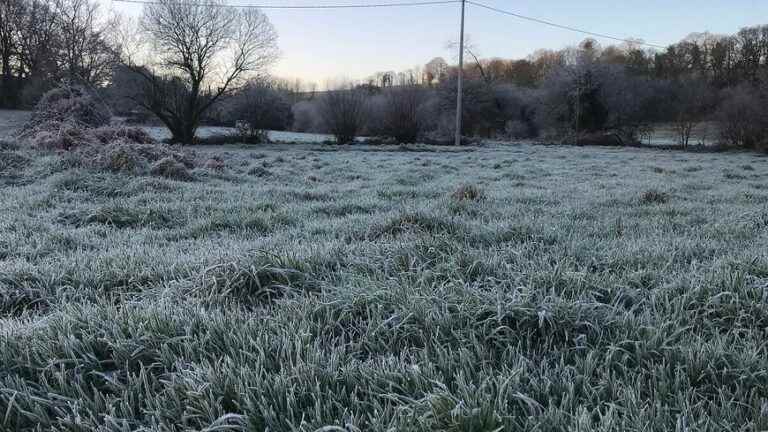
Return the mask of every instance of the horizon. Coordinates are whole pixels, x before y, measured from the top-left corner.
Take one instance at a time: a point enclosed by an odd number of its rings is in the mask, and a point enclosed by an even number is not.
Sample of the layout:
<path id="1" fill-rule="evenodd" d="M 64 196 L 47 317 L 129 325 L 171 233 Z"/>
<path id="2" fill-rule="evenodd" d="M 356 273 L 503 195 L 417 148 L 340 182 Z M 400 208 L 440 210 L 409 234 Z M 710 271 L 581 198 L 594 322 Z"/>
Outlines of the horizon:
<path id="1" fill-rule="evenodd" d="M 263 10 L 277 30 L 281 56 L 269 72 L 276 77 L 316 84 L 321 88 L 334 81 L 361 81 L 378 72 L 406 70 L 422 66 L 434 57 L 443 57 L 450 63 L 456 63 L 455 52 L 446 46 L 457 39 L 460 13 L 458 4 L 437 5 L 367 9 L 333 9 L 327 10 L 267 9 Z M 695 2 L 687 0 L 670 5 L 658 0 L 625 2 L 619 7 L 611 7 L 607 0 L 597 0 L 578 6 L 564 0 L 556 0 L 543 4 L 528 0 L 518 2 L 513 6 L 502 0 L 486 0 L 485 4 L 561 24 L 628 39 L 636 38 L 648 43 L 666 46 L 676 43 L 693 33 L 733 34 L 741 28 L 761 24 L 759 17 L 768 16 L 768 4 L 752 0 L 740 0 L 726 4 L 713 1 Z M 577 45 L 589 35 L 550 27 L 503 15 L 468 4 L 466 12 L 466 34 L 482 58 L 522 59 L 540 49 L 559 49 Z M 300 6 L 304 5 L 359 4 L 360 0 L 304 0 L 279 3 L 273 0 L 260 2 L 234 1 L 227 3 L 235 6 L 252 4 Z M 99 0 L 106 10 L 113 10 L 127 16 L 139 17 L 143 6 L 107 0 Z M 596 38 L 603 47 L 620 42 Z M 676 25 L 681 16 L 685 16 L 685 25 Z M 403 44 L 403 36 L 416 42 Z M 393 29 L 392 22 L 398 22 L 398 30 Z M 629 21 L 634 25 L 630 32 Z"/>

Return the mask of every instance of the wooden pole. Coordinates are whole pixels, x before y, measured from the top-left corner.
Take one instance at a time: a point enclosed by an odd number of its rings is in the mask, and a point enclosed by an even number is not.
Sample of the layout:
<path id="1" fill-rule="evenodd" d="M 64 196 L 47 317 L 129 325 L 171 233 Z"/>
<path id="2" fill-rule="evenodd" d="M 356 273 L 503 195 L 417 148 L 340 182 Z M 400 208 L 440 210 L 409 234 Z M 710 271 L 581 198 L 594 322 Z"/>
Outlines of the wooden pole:
<path id="1" fill-rule="evenodd" d="M 457 146 L 461 145 L 462 114 L 463 92 L 463 68 L 464 46 L 465 11 L 465 0 L 462 0 L 461 5 L 461 22 L 460 29 L 459 52 L 458 80 L 457 85 L 456 123 L 455 138 L 455 145 Z"/>

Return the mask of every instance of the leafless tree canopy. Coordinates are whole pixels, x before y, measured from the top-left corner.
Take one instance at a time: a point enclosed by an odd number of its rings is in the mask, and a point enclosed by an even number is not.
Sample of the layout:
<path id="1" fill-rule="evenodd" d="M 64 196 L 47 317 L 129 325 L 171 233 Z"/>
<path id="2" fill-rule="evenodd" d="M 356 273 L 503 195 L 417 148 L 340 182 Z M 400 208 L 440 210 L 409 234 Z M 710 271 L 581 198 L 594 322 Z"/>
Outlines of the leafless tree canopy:
<path id="1" fill-rule="evenodd" d="M 384 108 L 382 113 L 384 130 L 385 134 L 393 138 L 400 143 L 412 143 L 416 141 L 421 131 L 421 123 L 418 114 L 418 110 L 420 106 L 424 101 L 426 95 L 423 89 L 415 85 L 408 85 L 391 89 L 384 94 L 385 100 Z"/>
<path id="2" fill-rule="evenodd" d="M 116 21 L 100 11 L 98 3 L 92 0 L 3 0 L 0 4 L 0 67 L 2 74 L 0 85 L 0 106 L 13 108 L 33 104 L 41 94 L 63 80 L 91 86 L 100 86 L 108 82 L 110 71 L 118 57 L 110 42 L 112 30 Z"/>
<path id="3" fill-rule="evenodd" d="M 99 13 L 99 8 L 97 3 L 86 0 L 56 0 L 53 4 L 53 12 L 57 15 L 59 23 L 58 27 L 60 46 L 59 67 L 68 77 L 94 85 L 104 84 L 109 78 L 112 68 L 118 60 L 118 55 L 109 42 L 109 32 L 116 24 L 116 20 L 102 17 Z"/>
<path id="4" fill-rule="evenodd" d="M 209 0 L 162 0 L 156 4 L 146 6 L 141 26 L 150 43 L 150 47 L 157 61 L 138 65 L 127 59 L 133 70 L 145 78 L 146 84 L 142 93 L 137 100 L 142 106 L 155 114 L 172 132 L 174 141 L 189 143 L 193 142 L 196 130 L 204 113 L 223 96 L 239 86 L 248 78 L 264 72 L 277 58 L 277 34 L 266 16 L 257 9 L 240 9 L 224 6 L 221 2 L 216 6 Z"/>
<path id="5" fill-rule="evenodd" d="M 345 144 L 352 143 L 355 137 L 364 126 L 366 118 L 366 94 L 363 90 L 356 88 L 340 88 L 328 92 L 324 94 L 320 101 L 320 113 L 326 127 L 335 138 L 338 144 Z"/>

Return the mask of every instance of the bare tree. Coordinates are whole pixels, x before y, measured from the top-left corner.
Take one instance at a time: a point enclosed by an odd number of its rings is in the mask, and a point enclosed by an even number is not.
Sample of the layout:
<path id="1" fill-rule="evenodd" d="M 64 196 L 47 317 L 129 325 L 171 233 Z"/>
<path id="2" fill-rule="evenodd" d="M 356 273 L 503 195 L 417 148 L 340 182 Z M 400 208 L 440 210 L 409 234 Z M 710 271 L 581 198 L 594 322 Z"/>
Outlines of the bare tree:
<path id="1" fill-rule="evenodd" d="M 20 0 L 3 0 L 0 5 L 0 106 L 13 106 L 18 95 L 17 91 L 19 87 L 15 81 L 16 73 L 14 73 L 14 68 L 18 68 L 18 54 L 20 50 L 19 25 L 25 12 L 25 4 Z"/>
<path id="2" fill-rule="evenodd" d="M 341 88 L 326 92 L 322 97 L 320 103 L 320 114 L 327 129 L 333 134 L 338 144 L 345 144 L 352 143 L 355 137 L 365 124 L 366 116 L 366 95 L 363 90 L 356 88 Z"/>
<path id="3" fill-rule="evenodd" d="M 230 98 L 223 102 L 224 108 L 223 119 L 231 124 L 235 124 L 240 132 L 241 138 L 245 139 L 250 143 L 264 142 L 268 139 L 268 130 L 284 130 L 290 127 L 293 120 L 293 114 L 285 90 L 281 91 L 271 80 L 261 79 L 256 79 L 249 82 Z"/>
<path id="4" fill-rule="evenodd" d="M 677 82 L 672 92 L 673 118 L 674 129 L 677 135 L 679 145 L 684 148 L 688 147 L 690 139 L 695 129 L 703 119 L 711 105 L 713 96 L 711 88 L 704 81 L 699 79 L 691 78 L 692 79 Z"/>
<path id="5" fill-rule="evenodd" d="M 441 57 L 435 57 L 426 64 L 424 68 L 424 80 L 427 86 L 431 86 L 436 83 L 442 81 L 447 77 L 448 69 L 448 65 L 446 61 Z"/>
<path id="6" fill-rule="evenodd" d="M 720 138 L 724 144 L 749 149 L 768 149 L 768 116 L 763 108 L 768 100 L 768 95 L 764 89 L 750 84 L 743 84 L 733 88 L 723 90 L 722 101 L 715 115 L 715 119 L 718 121 Z"/>
<path id="7" fill-rule="evenodd" d="M 103 85 L 108 81 L 112 68 L 118 61 L 119 56 L 108 41 L 108 34 L 111 30 L 116 28 L 116 20 L 102 15 L 99 10 L 98 4 L 89 0 L 54 0 L 53 9 L 57 17 L 57 23 L 59 50 L 57 58 L 59 69 L 65 78 L 90 85 Z"/>
<path id="8" fill-rule="evenodd" d="M 384 95 L 383 118 L 383 131 L 387 136 L 391 136 L 400 143 L 412 143 L 416 141 L 421 131 L 421 125 L 418 114 L 418 109 L 425 99 L 425 94 L 424 89 L 416 85 L 407 85 L 405 86 L 395 87 L 386 91 Z"/>
<path id="9" fill-rule="evenodd" d="M 42 82 L 48 80 L 52 80 L 52 76 L 56 74 L 57 64 L 56 60 L 59 41 L 58 19 L 55 12 L 46 0 L 32 0 L 27 3 L 26 13 L 19 25 L 19 35 L 20 49 L 19 54 L 20 76 L 26 79 L 32 79 Z"/>
<path id="10" fill-rule="evenodd" d="M 158 61 L 137 65 L 128 59 L 132 70 L 144 77 L 145 85 L 137 100 L 140 105 L 154 114 L 171 130 L 173 142 L 194 143 L 196 131 L 205 112 L 222 97 L 241 85 L 249 77 L 265 71 L 277 58 L 277 34 L 267 17 L 257 9 L 239 9 L 227 6 L 220 0 L 161 0 L 145 7 L 142 28 L 149 40 Z"/>

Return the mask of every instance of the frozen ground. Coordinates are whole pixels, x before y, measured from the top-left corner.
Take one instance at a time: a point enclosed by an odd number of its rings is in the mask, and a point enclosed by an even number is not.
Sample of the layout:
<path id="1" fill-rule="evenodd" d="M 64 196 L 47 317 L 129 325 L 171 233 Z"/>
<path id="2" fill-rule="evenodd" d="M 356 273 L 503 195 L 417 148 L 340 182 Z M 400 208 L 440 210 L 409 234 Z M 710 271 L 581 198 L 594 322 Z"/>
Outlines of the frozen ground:
<path id="1" fill-rule="evenodd" d="M 706 154 L 630 149 L 514 145 L 453 149 L 450 153 L 422 147 L 413 152 L 386 146 L 342 148 L 307 144 L 244 149 L 233 146 L 220 147 L 224 170 L 195 169 L 190 183 L 70 168 L 59 156 L 2 150 L 0 174 L 0 431 L 268 431 L 755 431 L 768 429 L 768 167 L 765 157 L 747 153 Z"/>

